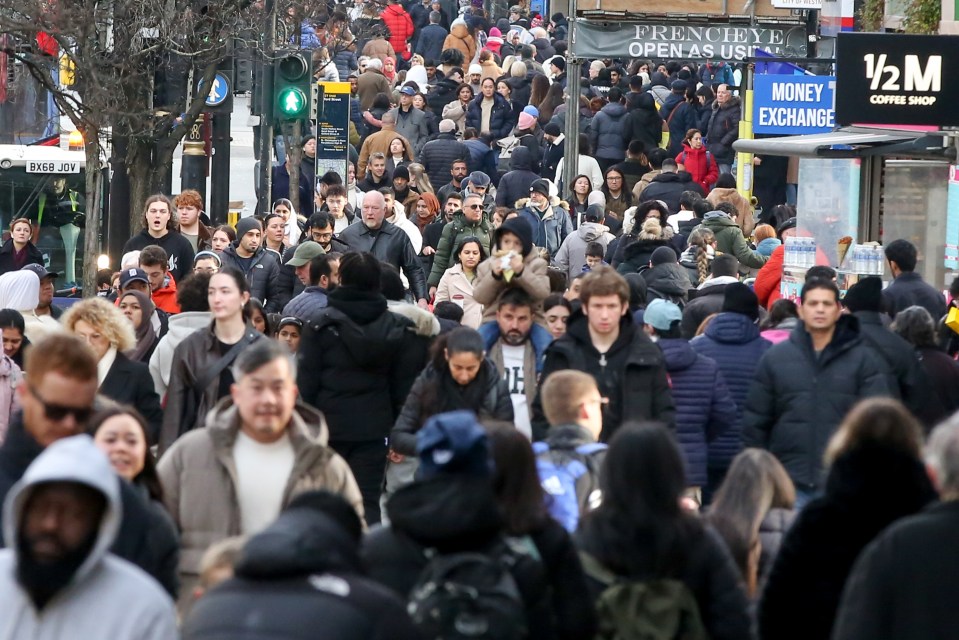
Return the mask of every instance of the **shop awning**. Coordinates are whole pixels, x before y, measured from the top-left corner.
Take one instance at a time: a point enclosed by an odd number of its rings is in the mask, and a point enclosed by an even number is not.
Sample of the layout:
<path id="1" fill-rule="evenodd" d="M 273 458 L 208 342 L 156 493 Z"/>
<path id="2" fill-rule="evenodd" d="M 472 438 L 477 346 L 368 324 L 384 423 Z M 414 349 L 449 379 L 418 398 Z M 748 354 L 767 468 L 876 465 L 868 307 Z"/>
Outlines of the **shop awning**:
<path id="1" fill-rule="evenodd" d="M 930 134 L 926 132 L 853 128 L 846 128 L 834 132 L 736 141 L 732 146 L 738 152 L 766 155 L 809 157 L 853 158 L 876 155 L 915 155 L 920 156 L 943 155 L 949 142 L 942 134 Z"/>

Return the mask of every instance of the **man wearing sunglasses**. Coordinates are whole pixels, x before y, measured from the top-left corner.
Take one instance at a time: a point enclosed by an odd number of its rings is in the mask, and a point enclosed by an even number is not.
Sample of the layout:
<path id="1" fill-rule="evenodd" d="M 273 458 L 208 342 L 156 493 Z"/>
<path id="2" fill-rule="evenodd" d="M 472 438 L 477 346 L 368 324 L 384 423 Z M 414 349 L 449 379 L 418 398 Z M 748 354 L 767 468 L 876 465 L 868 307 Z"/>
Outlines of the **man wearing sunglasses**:
<path id="1" fill-rule="evenodd" d="M 483 196 L 474 193 L 470 193 L 464 198 L 462 211 L 454 213 L 452 221 L 446 224 L 442 232 L 434 259 L 432 269 L 429 275 L 428 282 L 430 289 L 430 299 L 434 298 L 438 284 L 448 267 L 452 266 L 451 259 L 460 238 L 474 236 L 480 239 L 487 254 L 489 254 L 491 245 L 491 225 L 484 215 L 484 209 Z"/>
<path id="2" fill-rule="evenodd" d="M 33 344 L 26 357 L 25 377 L 16 390 L 22 409 L 12 417 L 3 443 L 0 447 L 0 502 L 22 477 L 32 462 L 51 444 L 61 439 L 83 433 L 94 408 L 98 383 L 96 358 L 88 346 L 73 335 L 55 334 Z M 121 480 L 122 519 L 118 534 L 111 548 L 113 553 L 135 564 L 155 578 L 174 598 L 177 591 L 176 567 L 178 554 L 176 534 L 168 520 L 155 512 L 131 485 Z"/>

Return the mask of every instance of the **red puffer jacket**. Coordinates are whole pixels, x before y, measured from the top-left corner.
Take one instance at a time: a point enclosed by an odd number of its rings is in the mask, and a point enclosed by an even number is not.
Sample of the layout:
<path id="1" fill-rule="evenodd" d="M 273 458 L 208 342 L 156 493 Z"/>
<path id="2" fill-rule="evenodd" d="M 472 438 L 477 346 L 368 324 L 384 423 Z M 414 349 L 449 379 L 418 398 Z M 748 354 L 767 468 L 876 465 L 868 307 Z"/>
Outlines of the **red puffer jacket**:
<path id="1" fill-rule="evenodd" d="M 758 272 L 754 285 L 754 289 L 760 304 L 768 310 L 776 300 L 780 299 L 780 285 L 783 272 L 784 252 L 784 246 L 775 248 L 767 261 Z"/>
<path id="2" fill-rule="evenodd" d="M 414 26 L 409 14 L 404 10 L 400 4 L 389 4 L 381 14 L 381 18 L 390 32 L 390 36 L 389 41 L 397 55 L 402 56 L 404 60 L 409 60 L 411 56 L 407 46 L 407 42 L 414 32 Z"/>
<path id="3" fill-rule="evenodd" d="M 682 151 L 675 158 L 676 162 L 692 175 L 692 180 L 700 185 L 703 189 L 703 193 L 709 193 L 719 174 L 717 161 L 707 150 L 704 145 L 694 150 L 684 141 Z"/>

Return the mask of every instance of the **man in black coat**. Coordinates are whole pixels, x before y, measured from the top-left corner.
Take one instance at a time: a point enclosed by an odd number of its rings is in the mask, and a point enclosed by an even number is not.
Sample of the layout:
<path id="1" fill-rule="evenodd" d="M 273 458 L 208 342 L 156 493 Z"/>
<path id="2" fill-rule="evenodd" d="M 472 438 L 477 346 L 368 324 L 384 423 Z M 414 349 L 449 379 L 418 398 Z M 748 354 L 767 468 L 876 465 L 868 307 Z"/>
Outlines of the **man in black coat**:
<path id="1" fill-rule="evenodd" d="M 361 222 L 350 226 L 340 234 L 339 240 L 349 246 L 351 250 L 370 253 L 379 260 L 391 264 L 406 275 L 411 290 L 419 305 L 426 309 L 428 305 L 427 298 L 426 277 L 408 235 L 400 228 L 385 220 L 386 206 L 383 194 L 373 191 L 366 194 L 363 201 Z"/>
<path id="2" fill-rule="evenodd" d="M 927 463 L 942 500 L 916 515 L 904 518 L 888 527 L 860 554 L 847 580 L 832 637 L 838 640 L 896 640 L 900 638 L 948 638 L 959 625 L 959 609 L 955 605 L 955 595 L 959 589 L 959 551 L 954 542 L 959 522 L 959 423 L 954 419 L 935 429 L 927 445 Z"/>
<path id="3" fill-rule="evenodd" d="M 671 214 L 680 211 L 679 201 L 683 192 L 689 190 L 695 191 L 703 195 L 701 186 L 691 180 L 689 172 L 678 172 L 678 166 L 673 158 L 668 158 L 662 161 L 661 173 L 653 178 L 649 185 L 642 191 L 639 202 L 645 202 L 651 200 L 662 200 L 669 208 Z"/>
<path id="4" fill-rule="evenodd" d="M 249 284 L 251 297 L 261 300 L 267 313 L 279 313 L 290 299 L 279 290 L 278 283 L 280 270 L 279 257 L 275 252 L 266 250 L 262 243 L 262 227 L 259 221 L 252 216 L 241 219 L 236 225 L 237 240 L 226 248 L 220 255 L 223 268 L 229 266 L 237 269 L 243 274 Z"/>
<path id="5" fill-rule="evenodd" d="M 97 363 L 88 347 L 75 337 L 62 334 L 47 337 L 32 345 L 27 354 L 27 368 L 26 379 L 17 390 L 22 409 L 12 417 L 3 443 L 0 447 L 0 503 L 44 449 L 57 440 L 82 433 L 94 408 L 97 389 Z M 176 598 L 178 588 L 177 571 L 179 547 L 172 522 L 157 511 L 153 511 L 145 498 L 131 484 L 121 481 L 122 518 L 119 531 L 111 549 L 112 553 L 135 564 L 156 579 L 172 597 Z"/>
<path id="6" fill-rule="evenodd" d="M 342 257 L 339 271 L 340 285 L 328 294 L 328 307 L 305 326 L 298 354 L 298 384 L 301 397 L 312 406 L 322 407 L 330 432 L 330 446 L 349 463 L 362 494 L 367 522 L 372 525 L 380 520 L 379 497 L 384 478 L 387 449 L 386 439 L 399 415 L 413 382 L 426 363 L 427 340 L 412 333 L 412 321 L 388 312 L 386 298 L 382 295 L 380 281 L 382 268 L 378 259 L 369 253 L 350 252 Z"/>
<path id="7" fill-rule="evenodd" d="M 935 322 L 939 321 L 946 313 L 945 299 L 942 293 L 923 281 L 921 275 L 915 272 L 917 261 L 917 249 L 911 242 L 898 238 L 885 247 L 885 253 L 894 281 L 882 291 L 882 296 L 886 310 L 894 319 L 898 312 L 912 305 L 917 305 L 927 309 Z"/>
<path id="8" fill-rule="evenodd" d="M 697 330 L 704 320 L 711 315 L 724 311 L 724 302 L 728 285 L 739 282 L 738 275 L 739 262 L 736 258 L 728 254 L 724 254 L 715 257 L 710 264 L 710 274 L 707 280 L 689 294 L 689 301 L 685 306 L 682 313 L 681 332 L 684 339 L 690 340 L 694 338 Z M 758 317 L 758 309 L 754 306 L 748 314 L 755 321 Z"/>
<path id="9" fill-rule="evenodd" d="M 911 344 L 885 326 L 880 312 L 882 305 L 882 282 L 880 277 L 869 277 L 861 280 L 849 289 L 842 303 L 859 321 L 860 331 L 866 344 L 870 346 L 881 359 L 897 382 L 898 396 L 912 413 L 930 430 L 944 414 L 939 398 L 932 392 L 932 384 L 921 362 L 917 351 Z"/>
<path id="10" fill-rule="evenodd" d="M 465 145 L 455 137 L 456 125 L 454 121 L 449 119 L 443 119 L 439 125 L 439 134 L 436 139 L 426 142 L 423 146 L 419 156 L 419 161 L 424 167 L 435 190 L 439 190 L 450 182 L 452 178 L 450 169 L 456 160 L 464 160 L 469 157 L 469 152 Z"/>
<path id="11" fill-rule="evenodd" d="M 746 402 L 743 419 L 743 446 L 767 449 L 779 459 L 795 484 L 801 507 L 820 489 L 823 478 L 823 451 L 841 421 L 856 402 L 865 397 L 894 395 L 894 383 L 870 347 L 863 343 L 858 319 L 842 314 L 838 289 L 832 281 L 814 279 L 805 284 L 801 293 L 800 315 L 803 323 L 796 328 L 787 340 L 770 348 L 760 361 Z"/>
<path id="12" fill-rule="evenodd" d="M 404 600 L 365 576 L 359 555 L 362 524 L 352 507 L 340 496 L 326 492 L 308 492 L 295 497 L 274 523 L 247 542 L 234 569 L 234 577 L 219 585 L 199 600 L 184 622 L 183 640 L 196 640 L 214 637 L 245 638 L 249 640 L 297 636 L 309 628 L 311 637 L 320 640 L 417 640 L 422 637 L 407 615 Z"/>
<path id="13" fill-rule="evenodd" d="M 547 350 L 541 376 L 544 381 L 554 370 L 575 369 L 591 374 L 595 378 L 601 393 L 609 402 L 603 416 L 602 441 L 607 442 L 622 423 L 633 420 L 661 422 L 671 426 L 675 423 L 675 411 L 662 352 L 633 322 L 629 310 L 630 291 L 626 280 L 609 266 L 599 266 L 585 276 L 580 287 L 581 308 L 570 317 L 567 334 L 553 342 Z M 535 439 L 542 439 L 548 424 L 543 413 L 541 400 L 538 392 L 532 410 L 532 426 Z"/>
<path id="14" fill-rule="evenodd" d="M 414 50 L 422 54 L 425 60 L 429 60 L 438 61 L 441 56 L 444 42 L 449 33 L 441 24 L 442 16 L 440 12 L 436 11 L 431 11 L 428 16 L 429 24 L 423 27 L 418 36 L 418 40 Z"/>

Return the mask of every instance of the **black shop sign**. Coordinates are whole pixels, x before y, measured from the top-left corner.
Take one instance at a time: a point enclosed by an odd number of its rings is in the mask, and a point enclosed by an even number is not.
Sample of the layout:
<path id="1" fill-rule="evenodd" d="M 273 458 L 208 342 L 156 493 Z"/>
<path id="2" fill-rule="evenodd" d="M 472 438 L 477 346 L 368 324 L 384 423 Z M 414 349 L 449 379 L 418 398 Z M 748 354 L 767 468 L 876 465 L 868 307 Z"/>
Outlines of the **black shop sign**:
<path id="1" fill-rule="evenodd" d="M 959 37 L 862 33 L 839 33 L 837 51 L 836 120 L 840 124 L 959 126 Z"/>

